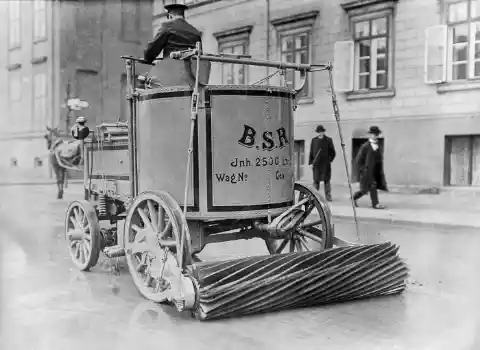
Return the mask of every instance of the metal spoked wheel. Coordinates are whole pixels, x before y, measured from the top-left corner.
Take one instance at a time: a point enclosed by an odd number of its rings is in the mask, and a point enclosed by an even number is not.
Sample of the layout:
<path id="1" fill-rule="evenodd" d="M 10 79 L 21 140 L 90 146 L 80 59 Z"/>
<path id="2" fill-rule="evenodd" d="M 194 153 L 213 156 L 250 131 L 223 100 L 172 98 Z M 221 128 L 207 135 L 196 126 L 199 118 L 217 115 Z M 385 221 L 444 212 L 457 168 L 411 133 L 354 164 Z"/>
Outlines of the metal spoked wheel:
<path id="1" fill-rule="evenodd" d="M 86 271 L 95 266 L 98 261 L 101 248 L 101 244 L 100 227 L 98 218 L 95 209 L 92 204 L 87 201 L 74 201 L 69 206 L 66 213 L 66 219 L 65 223 L 66 237 L 71 258 L 74 264 L 82 271 Z"/>
<path id="2" fill-rule="evenodd" d="M 266 242 L 270 254 L 277 254 L 290 252 L 317 251 L 327 249 L 333 247 L 333 227 L 331 221 L 331 213 L 327 204 L 315 189 L 311 186 L 295 183 L 294 189 L 295 193 L 295 204 L 307 198 L 307 202 L 297 208 L 286 218 L 282 221 L 282 225 L 286 227 L 294 221 L 293 227 L 289 231 L 286 238 L 282 239 L 267 239 Z"/>
<path id="3" fill-rule="evenodd" d="M 164 192 L 157 191 L 141 193 L 136 197 L 129 210 L 125 224 L 124 238 L 127 263 L 134 282 L 140 293 L 147 299 L 157 302 L 164 302 L 169 299 L 170 291 L 178 281 L 181 267 L 191 263 L 191 255 L 190 238 L 186 221 L 179 206 L 171 196 Z M 181 256 L 181 234 L 183 225 L 187 226 L 185 230 L 186 236 L 183 256 Z"/>

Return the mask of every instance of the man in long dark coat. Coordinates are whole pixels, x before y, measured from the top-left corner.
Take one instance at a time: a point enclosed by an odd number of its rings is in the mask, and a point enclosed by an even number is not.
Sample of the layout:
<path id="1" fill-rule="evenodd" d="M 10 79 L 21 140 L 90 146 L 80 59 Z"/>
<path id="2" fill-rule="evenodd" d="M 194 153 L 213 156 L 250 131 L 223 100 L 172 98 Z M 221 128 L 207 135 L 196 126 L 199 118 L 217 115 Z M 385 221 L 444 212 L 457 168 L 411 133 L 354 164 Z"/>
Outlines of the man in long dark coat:
<path id="1" fill-rule="evenodd" d="M 168 59 L 171 52 L 185 50 L 195 48 L 197 42 L 201 42 L 201 33 L 194 27 L 185 20 L 185 11 L 188 7 L 182 4 L 172 3 L 164 6 L 168 13 L 168 20 L 164 22 L 153 40 L 149 42 L 144 53 L 144 60 L 151 64 L 163 50 L 163 57 Z"/>
<path id="2" fill-rule="evenodd" d="M 325 135 L 325 128 L 320 124 L 316 129 L 317 136 L 312 139 L 311 141 L 309 157 L 309 165 L 311 165 L 313 172 L 313 186 L 319 191 L 320 182 L 324 181 L 325 194 L 327 201 L 332 201 L 331 188 L 330 179 L 331 181 L 331 164 L 335 158 L 336 154 L 333 142 L 331 138 Z"/>
<path id="3" fill-rule="evenodd" d="M 361 197 L 370 192 L 371 204 L 374 209 L 383 209 L 386 207 L 379 203 L 378 194 L 377 190 L 388 191 L 388 189 L 384 172 L 383 159 L 383 152 L 378 143 L 378 138 L 382 131 L 376 126 L 371 126 L 368 132 L 370 136 L 369 140 L 361 146 L 356 157 L 356 161 L 358 168 L 359 176 L 360 190 L 355 193 L 353 198 L 356 206 L 358 206 L 357 202 Z"/>

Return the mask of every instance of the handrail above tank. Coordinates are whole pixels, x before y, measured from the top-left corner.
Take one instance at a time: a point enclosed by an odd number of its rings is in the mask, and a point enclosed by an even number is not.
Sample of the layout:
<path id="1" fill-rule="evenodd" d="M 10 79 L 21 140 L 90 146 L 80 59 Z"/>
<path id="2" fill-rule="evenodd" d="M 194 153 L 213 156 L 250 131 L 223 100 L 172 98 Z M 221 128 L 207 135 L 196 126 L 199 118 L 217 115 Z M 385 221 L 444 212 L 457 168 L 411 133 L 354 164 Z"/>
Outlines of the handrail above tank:
<path id="1" fill-rule="evenodd" d="M 268 67 L 280 69 L 290 69 L 300 71 L 312 71 L 316 69 L 324 70 L 331 69 L 331 63 L 323 64 L 307 64 L 295 63 L 272 61 L 238 57 L 228 57 L 218 54 L 203 54 L 198 55 L 198 59 L 213 62 L 237 64 Z M 189 50 L 170 52 L 170 58 L 179 60 L 197 56 L 198 52 L 196 48 Z"/>

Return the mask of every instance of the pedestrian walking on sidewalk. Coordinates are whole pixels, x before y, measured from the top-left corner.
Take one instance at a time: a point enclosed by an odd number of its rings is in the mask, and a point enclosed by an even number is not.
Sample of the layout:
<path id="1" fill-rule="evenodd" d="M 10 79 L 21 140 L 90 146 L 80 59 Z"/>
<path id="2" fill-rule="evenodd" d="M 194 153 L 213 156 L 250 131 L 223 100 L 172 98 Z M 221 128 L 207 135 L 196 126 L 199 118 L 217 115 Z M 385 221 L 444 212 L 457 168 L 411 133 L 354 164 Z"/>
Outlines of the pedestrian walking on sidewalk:
<path id="1" fill-rule="evenodd" d="M 379 203 L 378 194 L 377 190 L 388 191 L 384 170 L 383 161 L 383 151 L 378 143 L 378 138 L 382 131 L 376 126 L 371 126 L 368 132 L 370 136 L 369 140 L 362 145 L 358 152 L 356 159 L 359 175 L 360 190 L 355 193 L 353 198 L 356 207 L 358 207 L 357 201 L 370 191 L 371 204 L 374 209 L 383 209 L 386 207 Z"/>
<path id="2" fill-rule="evenodd" d="M 325 128 L 320 124 L 316 129 L 317 136 L 312 139 L 311 141 L 309 157 L 309 164 L 312 168 L 313 174 L 313 185 L 316 190 L 319 190 L 320 182 L 324 181 L 325 196 L 328 201 L 332 201 L 331 188 L 330 179 L 331 181 L 331 164 L 335 158 L 336 154 L 333 142 L 331 138 L 325 135 Z"/>

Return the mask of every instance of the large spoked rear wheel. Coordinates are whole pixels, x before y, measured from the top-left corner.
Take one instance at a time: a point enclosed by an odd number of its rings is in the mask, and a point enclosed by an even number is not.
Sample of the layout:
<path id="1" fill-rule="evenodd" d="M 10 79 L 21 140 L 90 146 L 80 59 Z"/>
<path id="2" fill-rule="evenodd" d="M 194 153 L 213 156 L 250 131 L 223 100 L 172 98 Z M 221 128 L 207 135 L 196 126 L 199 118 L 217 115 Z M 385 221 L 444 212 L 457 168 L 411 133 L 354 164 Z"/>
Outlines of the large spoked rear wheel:
<path id="1" fill-rule="evenodd" d="M 95 209 L 92 204 L 87 201 L 75 201 L 70 204 L 67 210 L 65 223 L 66 237 L 68 244 L 69 252 L 73 262 L 81 271 L 86 271 L 95 266 L 98 261 L 101 248 L 101 237 L 99 221 Z"/>
<path id="2" fill-rule="evenodd" d="M 334 236 L 330 209 L 325 201 L 313 187 L 306 185 L 295 183 L 294 187 L 295 197 L 295 205 L 306 198 L 307 202 L 295 209 L 290 218 L 285 219 L 283 223 L 285 227 L 295 218 L 301 218 L 295 224 L 284 239 L 266 239 L 267 248 L 271 254 L 277 254 L 291 252 L 318 251 L 333 247 L 333 240 Z"/>
<path id="3" fill-rule="evenodd" d="M 175 288 L 174 284 L 179 282 L 179 272 L 182 266 L 191 264 L 191 249 L 187 223 L 179 206 L 173 198 L 167 193 L 159 191 L 150 191 L 139 194 L 135 199 L 130 208 L 125 222 L 124 239 L 127 263 L 134 283 L 142 296 L 155 302 L 166 302 L 171 294 L 171 290 Z M 183 256 L 181 256 L 181 239 L 182 227 L 185 227 L 186 238 L 184 241 Z"/>

